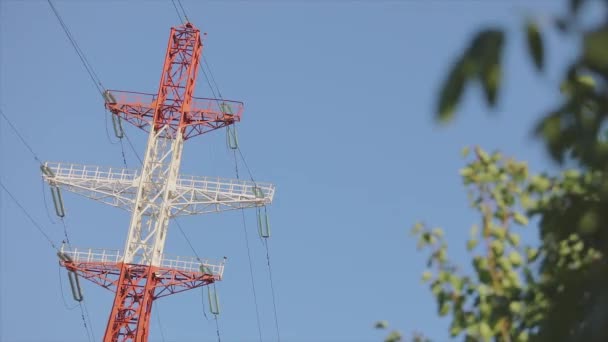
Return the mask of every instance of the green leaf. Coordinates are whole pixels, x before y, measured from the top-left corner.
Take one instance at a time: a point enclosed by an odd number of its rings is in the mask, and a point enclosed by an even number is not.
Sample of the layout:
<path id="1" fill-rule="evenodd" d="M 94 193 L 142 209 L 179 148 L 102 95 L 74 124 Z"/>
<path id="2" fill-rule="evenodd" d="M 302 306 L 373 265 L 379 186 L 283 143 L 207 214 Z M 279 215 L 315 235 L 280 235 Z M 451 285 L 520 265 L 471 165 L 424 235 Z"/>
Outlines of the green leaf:
<path id="1" fill-rule="evenodd" d="M 507 237 L 508 237 L 509 242 L 515 247 L 518 247 L 520 242 L 520 237 L 518 234 L 514 233 L 509 233 Z"/>
<path id="2" fill-rule="evenodd" d="M 472 251 L 477 245 L 479 240 L 473 239 L 467 241 L 467 249 L 468 251 Z"/>
<path id="3" fill-rule="evenodd" d="M 502 74 L 501 61 L 504 38 L 504 31 L 496 29 L 489 29 L 480 32 L 473 40 L 471 46 L 466 54 L 473 60 L 477 66 L 477 74 L 482 85 L 487 104 L 491 107 L 495 107 L 497 100 L 497 95 L 501 82 L 501 72 Z"/>
<path id="4" fill-rule="evenodd" d="M 385 320 L 380 321 L 376 322 L 375 327 L 377 329 L 386 329 L 388 326 L 388 322 Z"/>
<path id="5" fill-rule="evenodd" d="M 509 309 L 514 313 L 518 313 L 520 312 L 522 308 L 521 303 L 517 301 L 512 301 L 514 302 L 509 303 Z"/>
<path id="6" fill-rule="evenodd" d="M 542 71 L 544 63 L 544 51 L 542 37 L 540 33 L 539 29 L 536 23 L 532 21 L 528 21 L 526 24 L 526 32 L 528 49 L 533 61 L 535 66 L 538 71 Z"/>
<path id="7" fill-rule="evenodd" d="M 581 233 L 587 234 L 591 234 L 597 231 L 599 227 L 599 215 L 593 210 L 589 208 L 582 216 L 579 221 L 579 225 Z"/>
<path id="8" fill-rule="evenodd" d="M 466 69 L 467 60 L 461 59 L 454 64 L 446 80 L 445 80 L 440 93 L 438 106 L 436 115 L 436 119 L 441 122 L 444 123 L 451 121 L 464 89 L 465 84 L 468 79 Z"/>
<path id="9" fill-rule="evenodd" d="M 520 213 L 516 212 L 515 212 L 513 217 L 515 222 L 520 225 L 524 226 L 528 225 L 528 218 L 524 215 Z"/>
<path id="10" fill-rule="evenodd" d="M 402 334 L 397 331 L 393 331 L 386 337 L 385 342 L 397 342 L 402 341 Z"/>
<path id="11" fill-rule="evenodd" d="M 587 33 L 583 39 L 583 62 L 589 67 L 594 70 L 606 73 L 608 73 L 608 26 L 605 26 L 600 29 Z"/>
<path id="12" fill-rule="evenodd" d="M 538 249 L 532 248 L 527 248 L 526 251 L 526 255 L 528 262 L 534 262 L 537 258 L 539 254 Z"/>
<path id="13" fill-rule="evenodd" d="M 432 232 L 436 237 L 441 238 L 443 237 L 444 233 L 442 229 L 440 228 L 434 228 L 432 231 Z"/>
<path id="14" fill-rule="evenodd" d="M 457 320 L 454 320 L 453 324 L 450 329 L 450 336 L 453 337 L 457 336 L 458 335 L 462 332 L 462 327 L 458 322 Z"/>
<path id="15" fill-rule="evenodd" d="M 502 242 L 498 240 L 494 240 L 491 244 L 492 251 L 498 256 L 502 255 L 504 251 L 504 246 Z"/>
<path id="16" fill-rule="evenodd" d="M 522 259 L 520 255 L 517 251 L 511 251 L 509 255 L 509 260 L 513 266 L 517 267 L 521 265 L 522 263 Z"/>
<path id="17" fill-rule="evenodd" d="M 422 275 L 422 279 L 425 283 L 426 282 L 432 278 L 432 273 L 430 271 L 426 271 L 425 272 L 424 271 Z"/>
<path id="18" fill-rule="evenodd" d="M 489 341 L 492 337 L 493 335 L 492 330 L 490 326 L 487 322 L 483 321 L 482 321 L 479 326 L 479 330 L 480 334 L 485 341 Z"/>
<path id="19" fill-rule="evenodd" d="M 416 235 L 420 233 L 422 231 L 424 227 L 422 223 L 419 222 L 415 224 L 414 225 L 411 229 L 410 234 L 412 235 Z"/>
<path id="20" fill-rule="evenodd" d="M 502 70 L 501 65 L 497 62 L 484 69 L 482 72 L 481 78 L 484 92 L 486 99 L 487 104 L 491 107 L 495 106 L 497 102 L 497 94 L 501 83 L 502 77 Z"/>
<path id="21" fill-rule="evenodd" d="M 464 159 L 465 158 L 469 155 L 470 149 L 470 147 L 466 146 L 461 150 L 461 155 Z"/>

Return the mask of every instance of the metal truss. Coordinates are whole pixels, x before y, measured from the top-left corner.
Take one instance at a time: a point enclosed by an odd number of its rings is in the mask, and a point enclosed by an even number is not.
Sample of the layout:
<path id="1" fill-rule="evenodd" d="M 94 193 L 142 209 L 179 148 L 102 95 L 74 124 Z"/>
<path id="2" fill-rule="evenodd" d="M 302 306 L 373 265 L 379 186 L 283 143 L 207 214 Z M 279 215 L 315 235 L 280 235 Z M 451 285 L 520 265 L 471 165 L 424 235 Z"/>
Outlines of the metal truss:
<path id="1" fill-rule="evenodd" d="M 184 140 L 202 134 L 227 126 L 235 122 L 239 122 L 244 109 L 243 102 L 222 99 L 202 98 L 193 97 L 190 109 L 186 112 L 187 124 L 184 131 Z M 111 112 L 137 127 L 148 132 L 154 119 L 154 111 L 157 101 L 157 95 L 137 92 L 112 90 L 108 90 L 104 95 L 107 107 Z M 173 117 L 169 122 L 170 129 L 166 131 L 165 138 L 175 138 L 180 122 L 180 117 Z"/>
<path id="2" fill-rule="evenodd" d="M 124 251 L 64 248 L 58 253 L 61 265 L 71 272 L 114 292 L 115 296 L 103 342 L 128 341 L 145 342 L 148 338 L 152 304 L 155 299 L 213 283 L 222 279 L 225 264 L 196 258 L 168 257 L 163 253 L 170 219 L 179 216 L 263 206 L 272 203 L 275 189 L 271 184 L 216 178 L 179 175 L 184 140 L 240 121 L 243 109 L 242 102 L 193 97 L 202 47 L 200 31 L 189 23 L 171 29 L 158 91 L 156 95 L 131 92 L 106 91 L 104 95 L 106 108 L 115 115 L 149 132 L 147 145 L 141 170 L 134 170 L 48 162 L 42 167 L 43 177 L 57 193 L 56 206 L 60 201 L 59 188 L 132 212 Z"/>
<path id="3" fill-rule="evenodd" d="M 202 260 L 194 257 L 179 257 L 163 256 L 159 267 L 155 267 L 154 276 L 155 282 L 153 295 L 155 299 L 209 284 L 222 279 L 225 261 L 219 262 L 206 259 Z M 96 249 L 68 248 L 64 245 L 59 253 L 60 264 L 67 269 L 76 273 L 81 277 L 111 291 L 115 293 L 118 283 L 121 269 L 123 265 L 123 255 L 118 250 L 104 249 Z M 142 264 L 140 268 L 130 264 L 131 273 L 142 275 L 147 266 Z"/>
<path id="4" fill-rule="evenodd" d="M 270 204 L 273 199 L 275 188 L 273 184 L 215 177 L 180 175 L 177 179 L 174 192 L 174 197 L 170 199 L 170 217 L 201 214 L 237 209 L 256 207 Z M 59 186 L 63 189 L 103 203 L 129 211 L 133 209 L 141 174 L 139 170 L 64 163 L 48 162 L 44 164 L 52 171 L 52 175 L 43 174 L 44 179 L 50 184 Z M 154 184 L 158 179 L 152 179 Z"/>

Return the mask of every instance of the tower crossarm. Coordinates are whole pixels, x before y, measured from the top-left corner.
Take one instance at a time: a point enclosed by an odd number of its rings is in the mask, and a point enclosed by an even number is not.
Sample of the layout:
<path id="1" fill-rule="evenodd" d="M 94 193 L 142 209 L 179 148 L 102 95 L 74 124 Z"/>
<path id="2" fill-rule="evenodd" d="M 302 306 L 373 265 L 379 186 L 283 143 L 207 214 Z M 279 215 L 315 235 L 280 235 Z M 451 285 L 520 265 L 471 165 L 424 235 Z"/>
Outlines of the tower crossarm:
<path id="1" fill-rule="evenodd" d="M 153 292 L 155 299 L 222 280 L 226 260 L 217 261 L 192 257 L 167 256 L 163 255 L 159 265 L 154 270 L 155 283 Z M 116 290 L 123 262 L 124 255 L 118 250 L 69 247 L 64 245 L 58 253 L 60 265 L 64 267 L 69 271 L 74 272 L 83 278 L 112 291 Z M 145 265 L 127 265 L 136 274 L 143 275 L 149 266 Z"/>
<path id="2" fill-rule="evenodd" d="M 192 102 L 189 109 L 185 113 L 185 121 L 182 125 L 185 140 L 194 136 L 206 133 L 240 121 L 244 108 L 242 102 L 222 99 L 192 97 Z M 157 95 L 127 91 L 109 90 L 104 93 L 106 108 L 119 117 L 139 128 L 148 131 L 154 119 L 154 115 L 157 104 Z M 165 138 L 174 138 L 179 130 L 181 117 L 169 117 L 168 127 Z M 166 110 L 177 110 L 177 104 L 170 104 L 161 105 L 167 106 Z"/>
<path id="3" fill-rule="evenodd" d="M 52 186 L 57 186 L 67 191 L 75 193 L 128 211 L 132 210 L 134 199 L 137 193 L 138 183 L 140 175 L 140 171 L 131 169 L 117 168 L 54 162 L 45 162 L 43 169 L 43 178 Z"/>
<path id="4" fill-rule="evenodd" d="M 214 177 L 180 175 L 177 180 L 170 199 L 170 216 L 172 217 L 262 206 L 271 203 L 274 196 L 275 188 L 273 184 Z M 134 205 L 141 174 L 140 170 L 64 163 L 48 162 L 44 164 L 48 171 L 43 173 L 43 177 L 49 184 L 100 202 L 126 210 L 131 211 Z M 143 215 L 149 215 L 159 209 L 155 203 L 151 203 L 149 210 L 145 211 Z M 150 187 L 151 191 L 161 192 L 162 188 Z M 151 184 L 156 182 L 153 175 Z"/>
<path id="5" fill-rule="evenodd" d="M 172 201 L 172 216 L 187 215 L 192 215 L 253 207 L 257 207 L 270 204 L 273 200 L 275 189 L 274 185 L 267 183 L 209 177 L 182 176 L 178 180 L 176 186 L 175 196 Z"/>

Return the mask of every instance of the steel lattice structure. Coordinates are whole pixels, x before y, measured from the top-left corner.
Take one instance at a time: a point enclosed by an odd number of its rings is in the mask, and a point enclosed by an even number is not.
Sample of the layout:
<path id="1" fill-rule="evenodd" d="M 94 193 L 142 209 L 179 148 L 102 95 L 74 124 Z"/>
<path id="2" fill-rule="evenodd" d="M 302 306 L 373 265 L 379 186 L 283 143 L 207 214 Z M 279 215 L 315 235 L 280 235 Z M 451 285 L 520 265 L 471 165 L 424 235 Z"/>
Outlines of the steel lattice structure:
<path id="1" fill-rule="evenodd" d="M 193 97 L 202 47 L 200 32 L 191 22 L 171 29 L 171 31 L 157 95 L 132 92 L 108 91 L 104 94 L 106 106 L 112 114 L 150 133 L 141 170 L 135 170 L 46 162 L 43 168 L 43 177 L 51 185 L 113 206 L 132 211 L 131 219 L 124 251 L 97 249 L 80 249 L 63 246 L 59 253 L 60 264 L 70 271 L 116 293 L 103 341 L 147 341 L 153 301 L 158 298 L 213 283 L 222 279 L 224 263 L 189 257 L 171 257 L 163 254 L 170 219 L 180 215 L 191 215 L 228 210 L 262 206 L 271 203 L 274 195 L 274 186 L 270 184 L 208 177 L 179 176 L 184 141 L 189 138 L 231 125 L 240 120 L 243 109 L 242 102 Z"/>

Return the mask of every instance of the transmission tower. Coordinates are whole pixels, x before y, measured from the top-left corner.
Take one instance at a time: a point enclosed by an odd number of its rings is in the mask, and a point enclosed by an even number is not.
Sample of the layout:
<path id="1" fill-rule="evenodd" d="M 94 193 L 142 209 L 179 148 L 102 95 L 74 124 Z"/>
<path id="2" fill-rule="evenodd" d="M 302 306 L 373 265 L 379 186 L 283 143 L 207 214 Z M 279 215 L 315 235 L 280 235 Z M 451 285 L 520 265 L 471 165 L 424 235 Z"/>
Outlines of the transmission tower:
<path id="1" fill-rule="evenodd" d="M 170 219 L 181 216 L 263 206 L 271 203 L 274 195 L 274 186 L 270 184 L 210 177 L 179 175 L 184 142 L 189 138 L 240 122 L 243 109 L 243 102 L 193 97 L 203 45 L 199 30 L 189 23 L 171 29 L 166 55 L 157 94 L 150 94 L 111 90 L 104 93 L 105 105 L 115 116 L 149 132 L 147 145 L 141 170 L 46 162 L 42 168 L 44 178 L 50 185 L 58 214 L 64 216 L 60 188 L 132 212 L 124 251 L 104 249 L 76 248 L 65 244 L 59 253 L 60 264 L 68 270 L 75 299 L 80 300 L 78 277 L 84 278 L 114 292 L 115 296 L 103 341 L 147 341 L 149 335 L 150 317 L 154 300 L 162 297 L 211 284 L 222 279 L 225 262 L 216 262 L 195 257 L 173 257 L 163 254 Z"/>

